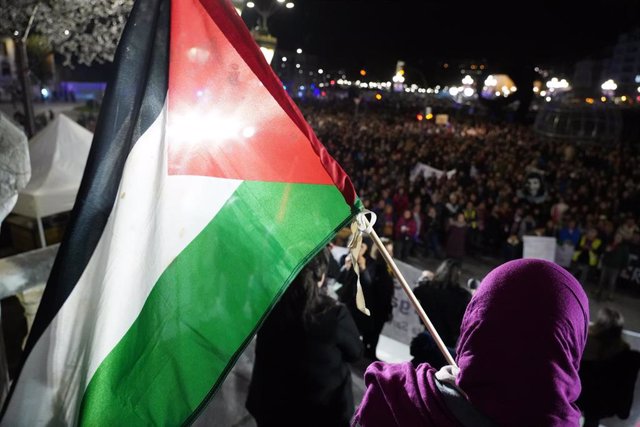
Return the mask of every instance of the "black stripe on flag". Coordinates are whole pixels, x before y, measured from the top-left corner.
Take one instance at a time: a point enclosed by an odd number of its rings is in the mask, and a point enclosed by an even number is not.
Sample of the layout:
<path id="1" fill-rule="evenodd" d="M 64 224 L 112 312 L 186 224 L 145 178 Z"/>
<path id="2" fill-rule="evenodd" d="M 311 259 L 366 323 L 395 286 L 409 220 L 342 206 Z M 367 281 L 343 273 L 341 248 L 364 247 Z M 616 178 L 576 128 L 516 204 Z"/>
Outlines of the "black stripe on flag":
<path id="1" fill-rule="evenodd" d="M 168 84 L 170 0 L 136 0 L 116 51 L 114 76 L 107 89 L 99 116 L 96 130 L 82 180 L 66 233 L 57 255 L 25 349 L 24 360 L 72 291 L 86 267 L 100 239 L 114 204 L 126 160 L 132 148 L 141 135 L 149 128 L 159 115 L 164 105 Z"/>

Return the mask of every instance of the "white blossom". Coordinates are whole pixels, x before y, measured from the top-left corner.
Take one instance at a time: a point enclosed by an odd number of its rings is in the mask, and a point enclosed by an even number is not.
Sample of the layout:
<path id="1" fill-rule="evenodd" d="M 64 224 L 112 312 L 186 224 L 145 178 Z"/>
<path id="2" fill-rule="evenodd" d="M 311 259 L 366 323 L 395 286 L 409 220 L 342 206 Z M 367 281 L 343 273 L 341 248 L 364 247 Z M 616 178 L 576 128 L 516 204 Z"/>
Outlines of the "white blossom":
<path id="1" fill-rule="evenodd" d="M 74 63 L 89 65 L 95 62 L 100 63 L 112 60 L 128 14 L 133 4 L 133 0 L 48 0 L 36 1 L 14 0 L 0 0 L 0 34 L 13 34 L 17 30 L 21 35 L 25 30 L 36 3 L 38 7 L 32 30 L 46 37 L 55 51 L 63 55 L 65 59 L 64 65 L 70 66 Z"/>

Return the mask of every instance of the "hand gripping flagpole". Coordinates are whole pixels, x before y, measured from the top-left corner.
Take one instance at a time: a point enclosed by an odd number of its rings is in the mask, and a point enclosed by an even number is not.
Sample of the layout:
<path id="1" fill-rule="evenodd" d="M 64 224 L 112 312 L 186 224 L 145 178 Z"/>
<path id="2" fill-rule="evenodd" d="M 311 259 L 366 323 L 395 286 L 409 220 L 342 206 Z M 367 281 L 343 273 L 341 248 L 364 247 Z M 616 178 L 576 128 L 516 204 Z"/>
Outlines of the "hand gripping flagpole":
<path id="1" fill-rule="evenodd" d="M 405 279 L 391 256 L 373 228 L 375 221 L 375 214 L 366 210 L 358 214 L 352 225 L 352 231 L 356 228 L 353 224 L 357 224 L 357 233 L 363 233 L 367 234 L 371 237 L 390 268 L 398 279 L 402 287 L 426 328 L 433 338 L 442 354 L 445 358 L 448 364 L 457 367 L 455 361 L 432 323 Z M 372 221 L 370 222 L 365 214 L 372 214 Z M 355 238 L 354 241 L 359 239 Z"/>

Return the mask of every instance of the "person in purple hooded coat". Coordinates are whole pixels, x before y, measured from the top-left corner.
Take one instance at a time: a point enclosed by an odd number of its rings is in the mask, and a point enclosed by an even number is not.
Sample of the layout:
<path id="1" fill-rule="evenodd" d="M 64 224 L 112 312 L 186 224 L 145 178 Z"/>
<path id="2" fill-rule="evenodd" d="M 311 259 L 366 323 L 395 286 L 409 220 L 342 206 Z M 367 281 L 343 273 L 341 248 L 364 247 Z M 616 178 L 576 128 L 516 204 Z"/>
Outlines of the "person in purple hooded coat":
<path id="1" fill-rule="evenodd" d="M 371 427 L 382 426 L 440 427 L 457 426 L 497 426 L 512 427 L 579 426 L 580 412 L 575 403 L 581 391 L 578 371 L 588 332 L 589 314 L 588 301 L 582 287 L 570 273 L 555 264 L 546 261 L 529 259 L 512 261 L 493 270 L 482 282 L 466 310 L 462 323 L 456 361 L 458 367 L 445 366 L 438 372 L 426 363 L 415 368 L 409 363 L 400 364 L 372 363 L 365 373 L 366 393 L 352 421 L 353 426 Z"/>

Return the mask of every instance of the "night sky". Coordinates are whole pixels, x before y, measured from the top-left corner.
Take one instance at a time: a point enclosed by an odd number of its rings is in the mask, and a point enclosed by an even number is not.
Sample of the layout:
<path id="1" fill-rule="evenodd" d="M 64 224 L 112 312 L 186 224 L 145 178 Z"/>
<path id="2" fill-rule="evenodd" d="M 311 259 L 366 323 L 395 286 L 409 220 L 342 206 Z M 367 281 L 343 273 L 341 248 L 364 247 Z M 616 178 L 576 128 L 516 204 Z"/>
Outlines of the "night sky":
<path id="1" fill-rule="evenodd" d="M 602 56 L 607 47 L 615 43 L 620 32 L 628 31 L 640 25 L 640 1 L 623 0 L 570 2 L 555 1 L 498 3 L 490 2 L 429 1 L 295 0 L 295 9 L 282 11 L 270 18 L 270 30 L 279 40 L 279 47 L 291 50 L 301 47 L 306 52 L 318 55 L 325 67 L 342 67 L 353 73 L 363 67 L 368 69 L 372 78 L 388 79 L 397 59 L 404 59 L 409 66 L 418 68 L 431 79 L 444 62 L 454 62 L 465 59 L 485 60 L 493 66 L 538 65 L 570 68 L 576 60 L 590 56 Z M 250 25 L 255 21 L 256 13 L 249 10 L 243 16 Z"/>

